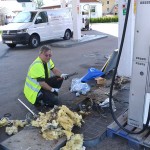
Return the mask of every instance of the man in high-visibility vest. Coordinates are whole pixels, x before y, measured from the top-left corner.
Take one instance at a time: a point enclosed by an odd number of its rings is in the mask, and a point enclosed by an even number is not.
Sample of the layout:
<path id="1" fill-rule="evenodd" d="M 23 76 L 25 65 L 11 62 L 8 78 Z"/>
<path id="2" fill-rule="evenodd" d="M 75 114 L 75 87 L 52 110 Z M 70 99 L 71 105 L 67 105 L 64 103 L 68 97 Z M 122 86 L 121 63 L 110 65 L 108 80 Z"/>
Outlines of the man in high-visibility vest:
<path id="1" fill-rule="evenodd" d="M 39 52 L 39 56 L 36 58 L 30 66 L 28 72 L 25 83 L 24 90 L 25 97 L 27 98 L 29 102 L 35 105 L 36 105 L 40 104 L 41 100 L 45 103 L 44 104 L 49 106 L 52 107 L 55 105 L 58 105 L 59 100 L 58 99 L 58 92 L 62 84 L 64 78 L 65 81 L 68 77 L 68 74 L 62 74 L 55 66 L 51 58 L 52 56 L 51 46 L 45 45 L 43 46 L 42 46 Z M 50 74 L 51 70 L 55 76 L 52 76 L 51 78 Z"/>

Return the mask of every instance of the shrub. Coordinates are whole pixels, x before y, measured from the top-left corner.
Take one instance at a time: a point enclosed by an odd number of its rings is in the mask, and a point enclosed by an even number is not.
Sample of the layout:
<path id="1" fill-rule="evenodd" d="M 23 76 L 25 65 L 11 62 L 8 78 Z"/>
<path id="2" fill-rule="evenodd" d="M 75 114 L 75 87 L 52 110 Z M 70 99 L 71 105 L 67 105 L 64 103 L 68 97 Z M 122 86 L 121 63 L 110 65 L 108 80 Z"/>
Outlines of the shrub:
<path id="1" fill-rule="evenodd" d="M 103 16 L 105 17 L 95 18 L 90 18 L 90 23 L 105 23 L 114 22 L 118 22 L 118 16 L 107 17 Z"/>

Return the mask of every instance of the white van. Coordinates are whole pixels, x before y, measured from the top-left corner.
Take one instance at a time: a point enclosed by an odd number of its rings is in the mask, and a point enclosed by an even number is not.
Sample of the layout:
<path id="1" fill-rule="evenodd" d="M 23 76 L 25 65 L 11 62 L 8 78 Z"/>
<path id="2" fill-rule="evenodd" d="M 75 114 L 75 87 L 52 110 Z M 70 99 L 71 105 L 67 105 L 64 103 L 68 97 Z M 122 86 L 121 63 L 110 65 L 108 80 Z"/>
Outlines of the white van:
<path id="1" fill-rule="evenodd" d="M 2 31 L 3 29 L 2 38 L 3 43 L 7 44 L 10 48 L 14 48 L 17 44 L 21 44 L 25 45 L 27 44 L 32 48 L 37 48 L 40 43 L 40 42 L 48 40 L 62 37 L 66 40 L 68 40 L 72 37 L 73 29 L 71 10 L 67 8 L 60 8 L 56 9 L 42 9 L 31 11 L 24 11 L 19 13 L 12 21 L 12 22 L 7 25 L 3 26 Z"/>

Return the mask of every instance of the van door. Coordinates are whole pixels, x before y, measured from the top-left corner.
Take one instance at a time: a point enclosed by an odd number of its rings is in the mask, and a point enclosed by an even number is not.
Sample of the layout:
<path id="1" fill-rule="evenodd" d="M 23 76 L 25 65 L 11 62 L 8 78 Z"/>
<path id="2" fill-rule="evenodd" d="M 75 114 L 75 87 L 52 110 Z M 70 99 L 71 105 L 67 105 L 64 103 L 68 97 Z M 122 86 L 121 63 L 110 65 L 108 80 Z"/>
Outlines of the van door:
<path id="1" fill-rule="evenodd" d="M 52 11 L 48 11 L 49 20 L 50 26 L 53 32 L 53 38 L 63 37 L 65 31 L 64 28 L 63 12 L 60 12 L 63 10 L 59 11 L 61 10 L 50 10 Z"/>
<path id="2" fill-rule="evenodd" d="M 50 40 L 49 39 L 49 33 L 53 31 L 49 31 L 51 30 L 49 26 L 48 17 L 47 12 L 45 11 L 42 12 L 40 12 L 37 16 L 35 21 L 34 28 L 33 30 L 40 35 L 40 41 Z"/>

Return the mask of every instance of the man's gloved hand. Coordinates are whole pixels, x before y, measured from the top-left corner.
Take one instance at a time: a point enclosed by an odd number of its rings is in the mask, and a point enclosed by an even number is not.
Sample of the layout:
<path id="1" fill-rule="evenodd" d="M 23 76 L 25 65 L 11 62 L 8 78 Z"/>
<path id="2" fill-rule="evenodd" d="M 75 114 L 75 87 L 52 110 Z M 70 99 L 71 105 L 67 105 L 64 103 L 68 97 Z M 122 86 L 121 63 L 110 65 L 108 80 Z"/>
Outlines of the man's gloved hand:
<path id="1" fill-rule="evenodd" d="M 52 92 L 56 95 L 58 96 L 59 89 L 57 88 L 52 88 L 51 91 Z"/>
<path id="2" fill-rule="evenodd" d="M 59 76 L 65 80 L 69 79 L 68 78 L 68 74 L 61 74 L 61 76 Z"/>

